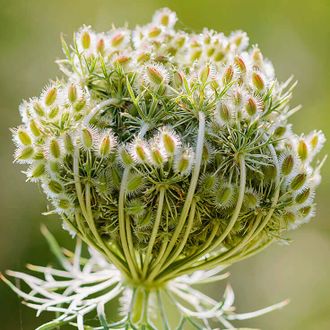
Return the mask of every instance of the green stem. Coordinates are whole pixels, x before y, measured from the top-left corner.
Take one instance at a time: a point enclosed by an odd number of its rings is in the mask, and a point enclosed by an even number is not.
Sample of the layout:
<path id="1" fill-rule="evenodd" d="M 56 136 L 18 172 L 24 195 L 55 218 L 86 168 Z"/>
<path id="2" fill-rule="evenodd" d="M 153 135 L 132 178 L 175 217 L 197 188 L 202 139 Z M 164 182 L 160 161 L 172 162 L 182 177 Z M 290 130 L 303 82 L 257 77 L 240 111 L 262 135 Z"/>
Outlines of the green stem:
<path id="1" fill-rule="evenodd" d="M 125 205 L 125 193 L 129 172 L 129 168 L 125 168 L 121 182 L 120 190 L 119 194 L 118 211 L 119 231 L 120 237 L 121 242 L 124 253 L 126 259 L 133 278 L 134 280 L 138 280 L 138 275 L 136 270 L 134 264 L 129 248 L 126 235 L 125 216 L 124 203 Z"/>
<path id="2" fill-rule="evenodd" d="M 164 204 L 165 188 L 161 187 L 159 197 L 157 210 L 156 217 L 150 239 L 148 245 L 147 251 L 145 257 L 143 267 L 143 271 L 142 273 L 144 279 L 145 275 L 146 277 L 147 271 L 150 265 L 149 264 L 151 257 L 153 248 L 158 232 L 162 215 L 163 207 Z"/>
<path id="3" fill-rule="evenodd" d="M 171 276 L 175 273 L 184 273 L 185 269 L 189 270 L 193 267 L 194 263 L 200 259 L 204 255 L 213 250 L 221 244 L 230 232 L 234 226 L 239 216 L 243 202 L 244 198 L 246 182 L 246 171 L 245 160 L 243 155 L 239 155 L 238 160 L 239 158 L 240 172 L 240 183 L 238 199 L 233 213 L 228 225 L 223 233 L 212 244 L 212 241 L 208 240 L 207 247 L 203 249 L 196 254 L 190 257 L 180 260 L 181 267 L 177 267 L 168 271 L 169 274 L 167 276 L 164 274 L 166 277 Z"/>
<path id="4" fill-rule="evenodd" d="M 175 230 L 167 248 L 163 256 L 158 265 L 154 268 L 149 277 L 148 280 L 151 281 L 155 278 L 171 252 L 177 242 L 177 240 L 185 223 L 188 214 L 193 198 L 199 177 L 202 158 L 203 149 L 205 132 L 205 116 L 203 112 L 199 112 L 199 127 L 197 140 L 196 153 L 195 163 L 191 179 L 189 188 L 183 208 Z"/>

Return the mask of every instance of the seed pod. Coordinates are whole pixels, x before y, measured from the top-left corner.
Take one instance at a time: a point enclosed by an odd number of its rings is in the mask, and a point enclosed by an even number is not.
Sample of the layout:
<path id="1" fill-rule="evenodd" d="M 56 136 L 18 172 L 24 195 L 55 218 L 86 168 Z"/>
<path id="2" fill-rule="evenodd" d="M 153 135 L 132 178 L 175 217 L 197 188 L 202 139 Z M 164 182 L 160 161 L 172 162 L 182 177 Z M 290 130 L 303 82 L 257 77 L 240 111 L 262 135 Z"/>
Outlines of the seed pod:
<path id="1" fill-rule="evenodd" d="M 296 191 L 303 187 L 306 182 L 307 178 L 307 174 L 305 173 L 299 173 L 293 178 L 290 184 L 291 189 Z"/>
<path id="2" fill-rule="evenodd" d="M 308 217 L 313 215 L 313 207 L 310 205 L 303 207 L 298 210 L 300 216 L 304 218 Z"/>
<path id="3" fill-rule="evenodd" d="M 37 180 L 44 175 L 45 171 L 45 164 L 42 162 L 37 162 L 32 165 L 28 172 L 28 176 L 31 181 L 35 181 Z"/>
<path id="4" fill-rule="evenodd" d="M 253 72 L 252 77 L 252 83 L 255 88 L 259 91 L 262 91 L 265 87 L 265 83 L 264 79 L 259 73 L 255 72 Z"/>
<path id="5" fill-rule="evenodd" d="M 239 56 L 235 56 L 234 60 L 235 64 L 241 73 L 245 73 L 246 71 L 246 65 L 242 58 Z"/>
<path id="6" fill-rule="evenodd" d="M 93 133 L 91 129 L 87 128 L 82 128 L 80 134 L 80 141 L 82 145 L 82 147 L 86 149 L 87 150 L 89 150 L 93 148 L 93 144 L 94 140 L 93 137 Z"/>
<path id="7" fill-rule="evenodd" d="M 233 81 L 234 75 L 234 69 L 232 65 L 229 65 L 225 70 L 225 72 L 224 72 L 222 80 L 224 84 L 228 84 Z"/>
<path id="8" fill-rule="evenodd" d="M 17 149 L 17 151 L 15 153 L 15 161 L 24 162 L 32 159 L 34 155 L 34 149 L 32 146 L 28 146 L 22 149 Z"/>
<path id="9" fill-rule="evenodd" d="M 216 111 L 216 119 L 219 124 L 228 123 L 231 119 L 231 111 L 229 107 L 229 105 L 224 102 L 220 102 L 217 104 Z"/>
<path id="10" fill-rule="evenodd" d="M 20 141 L 21 144 L 27 146 L 32 144 L 32 140 L 30 136 L 27 131 L 21 128 L 19 128 L 16 133 L 19 141 Z"/>
<path id="11" fill-rule="evenodd" d="M 71 200 L 66 198 L 61 198 L 55 201 L 56 205 L 60 210 L 65 211 L 71 210 L 73 206 L 73 204 Z"/>
<path id="12" fill-rule="evenodd" d="M 46 91 L 44 99 L 45 105 L 49 106 L 53 105 L 56 100 L 58 92 L 56 87 L 52 87 Z"/>
<path id="13" fill-rule="evenodd" d="M 41 133 L 40 129 L 38 125 L 34 119 L 31 119 L 29 126 L 30 129 L 32 133 L 35 137 L 39 137 L 41 134 Z"/>
<path id="14" fill-rule="evenodd" d="M 59 113 L 59 107 L 55 106 L 56 107 L 52 107 L 48 113 L 49 120 L 50 119 L 54 119 Z"/>
<path id="15" fill-rule="evenodd" d="M 134 164 L 134 160 L 132 156 L 130 154 L 126 149 L 125 147 L 121 147 L 119 151 L 119 153 L 120 159 L 124 166 L 132 166 Z"/>
<path id="16" fill-rule="evenodd" d="M 90 46 L 91 42 L 91 38 L 90 33 L 86 30 L 81 33 L 81 44 L 84 49 L 88 49 Z"/>
<path id="17" fill-rule="evenodd" d="M 96 44 L 96 48 L 99 53 L 103 55 L 105 51 L 105 43 L 104 38 L 100 38 L 97 42 Z"/>
<path id="18" fill-rule="evenodd" d="M 250 96 L 246 104 L 245 108 L 247 112 L 250 116 L 254 116 L 256 114 L 257 110 L 257 104 L 255 100 L 251 97 Z"/>
<path id="19" fill-rule="evenodd" d="M 227 208 L 232 206 L 235 198 L 235 190 L 232 184 L 224 184 L 219 190 L 216 195 L 216 200 L 220 207 Z"/>
<path id="20" fill-rule="evenodd" d="M 145 72 L 144 79 L 147 85 L 157 87 L 168 83 L 168 75 L 167 71 L 163 66 L 159 64 L 155 65 L 147 65 L 145 68 Z"/>
<path id="21" fill-rule="evenodd" d="M 283 214 L 283 218 L 285 222 L 290 223 L 294 223 L 296 221 L 296 217 L 294 213 L 292 212 L 288 212 L 290 211 L 286 212 Z"/>
<path id="22" fill-rule="evenodd" d="M 289 154 L 285 156 L 281 162 L 281 170 L 283 175 L 288 176 L 292 171 L 295 165 L 295 160 L 293 156 L 294 155 Z"/>
<path id="23" fill-rule="evenodd" d="M 311 195 L 311 190 L 312 189 L 308 188 L 306 189 L 297 195 L 296 194 L 295 201 L 296 203 L 301 204 L 305 203 Z"/>
<path id="24" fill-rule="evenodd" d="M 244 202 L 243 200 L 244 206 L 248 209 L 255 209 L 258 205 L 259 200 L 258 196 L 256 192 L 252 190 L 249 190 L 245 192 L 244 197 Z"/>
<path id="25" fill-rule="evenodd" d="M 65 152 L 68 154 L 73 154 L 74 150 L 74 146 L 72 138 L 70 134 L 66 132 L 63 136 L 63 141 Z"/>
<path id="26" fill-rule="evenodd" d="M 72 103 L 74 103 L 77 99 L 77 89 L 76 87 L 73 83 L 69 85 L 68 90 L 68 100 Z"/>
<path id="27" fill-rule="evenodd" d="M 49 143 L 49 153 L 51 157 L 55 159 L 59 159 L 61 156 L 61 148 L 59 143 L 57 139 L 51 139 Z"/>
<path id="28" fill-rule="evenodd" d="M 194 154 L 192 150 L 189 148 L 188 148 L 184 150 L 179 154 L 175 157 L 175 161 L 174 166 L 175 172 L 180 174 L 181 175 L 186 175 L 190 174 L 194 158 Z"/>
<path id="29" fill-rule="evenodd" d="M 162 166 L 165 162 L 166 160 L 166 156 L 163 151 L 162 153 L 161 147 L 160 149 L 155 143 L 150 146 L 150 160 L 153 165 L 158 166 Z"/>
<path id="30" fill-rule="evenodd" d="M 126 189 L 127 193 L 131 193 L 141 189 L 143 186 L 144 180 L 142 176 L 140 175 L 134 174 L 128 179 Z"/>
<path id="31" fill-rule="evenodd" d="M 178 138 L 174 132 L 170 129 L 165 127 L 160 130 L 160 137 L 159 135 L 161 145 L 164 149 L 168 156 L 173 156 L 177 149 L 180 145 L 180 142 Z"/>
<path id="32" fill-rule="evenodd" d="M 45 112 L 42 106 L 39 101 L 34 101 L 33 104 L 33 108 L 35 112 L 39 117 L 43 117 L 45 114 Z"/>
<path id="33" fill-rule="evenodd" d="M 142 216 L 145 212 L 145 204 L 141 199 L 135 198 L 137 199 L 130 200 L 127 204 L 125 208 L 127 214 L 137 217 Z"/>
<path id="34" fill-rule="evenodd" d="M 303 161 L 305 161 L 308 157 L 308 148 L 306 142 L 302 139 L 301 138 L 298 142 L 297 151 L 299 158 Z"/>
<path id="35" fill-rule="evenodd" d="M 129 152 L 134 161 L 138 163 L 145 163 L 148 161 L 149 157 L 149 147 L 147 143 L 143 140 L 138 137 L 131 143 L 131 144 L 129 148 Z"/>
<path id="36" fill-rule="evenodd" d="M 119 32 L 114 34 L 112 37 L 110 43 L 111 41 L 111 46 L 114 47 L 118 47 L 123 43 L 125 36 L 125 34 L 124 33 L 119 31 Z"/>
<path id="37" fill-rule="evenodd" d="M 48 187 L 49 189 L 52 193 L 57 194 L 61 193 L 63 191 L 63 187 L 62 187 L 61 183 L 57 182 L 59 181 L 52 180 L 50 182 L 49 180 Z"/>

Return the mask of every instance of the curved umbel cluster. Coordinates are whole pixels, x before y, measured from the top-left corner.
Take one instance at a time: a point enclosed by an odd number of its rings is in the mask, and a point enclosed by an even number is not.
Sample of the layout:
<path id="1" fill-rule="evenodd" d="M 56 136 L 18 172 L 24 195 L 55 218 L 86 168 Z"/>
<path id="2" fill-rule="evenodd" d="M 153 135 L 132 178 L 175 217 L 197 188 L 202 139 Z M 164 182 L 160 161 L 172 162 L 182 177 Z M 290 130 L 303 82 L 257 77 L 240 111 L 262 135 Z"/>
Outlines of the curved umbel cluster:
<path id="1" fill-rule="evenodd" d="M 320 164 L 313 162 L 325 139 L 321 131 L 299 136 L 293 133 L 288 119 L 297 109 L 289 106 L 293 84 L 277 82 L 271 62 L 265 59 L 257 46 L 248 47 L 248 36 L 239 30 L 229 36 L 210 30 L 197 34 L 175 30 L 176 14 L 166 9 L 157 12 L 150 24 L 130 30 L 126 28 L 114 28 L 106 33 L 97 33 L 85 25 L 74 36 L 74 44 L 69 47 L 63 40 L 63 49 L 67 59 L 57 61 L 66 78 L 48 84 L 39 97 L 23 102 L 20 108 L 23 124 L 12 131 L 16 145 L 15 161 L 29 165 L 26 174 L 29 181 L 39 182 L 56 212 L 64 219 L 65 227 L 77 234 L 102 253 L 132 281 L 148 283 L 164 282 L 183 274 L 234 262 L 256 253 L 273 241 L 281 238 L 283 232 L 309 220 L 314 215 L 314 198 L 315 190 L 320 181 Z"/>

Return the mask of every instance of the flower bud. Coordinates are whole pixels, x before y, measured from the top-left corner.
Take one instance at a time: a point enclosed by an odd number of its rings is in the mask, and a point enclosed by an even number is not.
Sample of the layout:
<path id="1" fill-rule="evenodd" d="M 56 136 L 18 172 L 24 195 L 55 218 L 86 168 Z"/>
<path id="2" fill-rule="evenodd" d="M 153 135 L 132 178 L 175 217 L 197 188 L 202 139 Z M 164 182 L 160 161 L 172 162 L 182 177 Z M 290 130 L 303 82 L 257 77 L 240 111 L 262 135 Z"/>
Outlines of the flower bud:
<path id="1" fill-rule="evenodd" d="M 111 133 L 106 133 L 101 137 L 99 145 L 99 150 L 98 150 L 101 157 L 105 157 L 109 156 L 113 149 L 115 145 L 115 140 Z"/>
<path id="2" fill-rule="evenodd" d="M 159 65 L 149 65 L 145 67 L 145 80 L 147 83 L 147 85 L 155 86 L 159 86 L 163 84 L 167 84 L 168 82 L 168 74 L 166 70 L 163 66 Z"/>
<path id="3" fill-rule="evenodd" d="M 125 34 L 124 33 L 119 31 L 119 32 L 113 35 L 110 42 L 111 42 L 111 46 L 114 47 L 119 47 L 123 42 L 125 38 Z"/>

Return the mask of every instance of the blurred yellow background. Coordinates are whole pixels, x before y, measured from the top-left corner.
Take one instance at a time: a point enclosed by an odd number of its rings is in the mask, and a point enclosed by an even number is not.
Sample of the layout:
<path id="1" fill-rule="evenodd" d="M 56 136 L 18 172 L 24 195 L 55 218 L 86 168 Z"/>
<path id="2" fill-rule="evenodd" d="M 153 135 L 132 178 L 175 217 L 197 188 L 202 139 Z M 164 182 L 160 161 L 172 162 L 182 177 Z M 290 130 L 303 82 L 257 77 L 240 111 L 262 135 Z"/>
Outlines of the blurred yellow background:
<path id="1" fill-rule="evenodd" d="M 300 81 L 295 91 L 294 104 L 303 104 L 303 109 L 293 117 L 295 131 L 306 132 L 315 128 L 322 129 L 330 138 L 330 0 L 324 0 L 268 0 L 137 0 L 133 1 L 121 0 L 58 0 L 54 1 L 36 0 L 0 0 L 0 109 L 2 117 L 0 121 L 0 271 L 10 268 L 22 271 L 27 262 L 44 264 L 52 260 L 38 227 L 42 221 L 70 246 L 70 238 L 60 230 L 60 223 L 56 217 L 46 218 L 40 214 L 46 209 L 46 201 L 36 184 L 25 184 L 24 177 L 20 172 L 22 168 L 12 164 L 14 150 L 9 129 L 19 123 L 18 105 L 22 99 L 38 94 L 48 79 L 60 75 L 53 60 L 62 56 L 59 37 L 62 31 L 69 41 L 73 32 L 83 24 L 89 24 L 99 31 L 108 30 L 112 24 L 121 25 L 128 21 L 130 26 L 147 23 L 156 8 L 167 6 L 178 13 L 181 25 L 199 32 L 205 26 L 228 33 L 232 30 L 242 29 L 248 32 L 252 43 L 258 43 L 264 54 L 273 61 L 279 79 L 284 80 L 292 74 Z M 323 182 L 318 193 L 318 210 L 316 218 L 310 223 L 289 235 L 293 240 L 290 246 L 273 246 L 260 255 L 232 267 L 230 282 L 237 293 L 237 306 L 240 311 L 251 311 L 290 297 L 291 303 L 284 309 L 241 324 L 266 330 L 330 330 L 330 221 L 329 217 L 330 169 L 329 160 L 323 170 Z M 50 318 L 47 314 L 36 319 L 33 311 L 21 305 L 17 297 L 0 282 L 0 330 L 30 330 Z M 323 151 L 329 153 L 329 142 Z M 214 293 L 218 288 L 211 288 Z"/>

